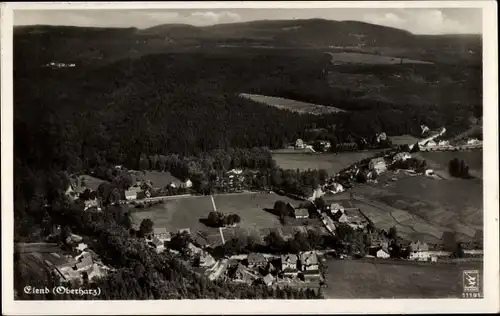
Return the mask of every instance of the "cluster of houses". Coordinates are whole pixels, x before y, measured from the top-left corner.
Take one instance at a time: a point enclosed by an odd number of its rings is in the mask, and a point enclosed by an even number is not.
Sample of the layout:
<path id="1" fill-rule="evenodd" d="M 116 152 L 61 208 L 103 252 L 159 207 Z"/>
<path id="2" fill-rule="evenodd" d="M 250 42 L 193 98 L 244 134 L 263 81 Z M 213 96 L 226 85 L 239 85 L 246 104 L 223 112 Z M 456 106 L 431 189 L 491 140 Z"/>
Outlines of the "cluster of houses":
<path id="1" fill-rule="evenodd" d="M 323 281 L 318 254 L 314 251 L 309 251 L 298 254 L 285 254 L 278 256 L 264 255 L 260 253 L 251 253 L 246 256 L 221 260 L 216 263 L 210 268 L 205 271 L 210 280 L 222 279 L 237 282 L 245 283 L 250 285 L 257 281 L 262 282 L 268 286 L 278 285 L 283 282 L 297 282 L 318 283 Z"/>

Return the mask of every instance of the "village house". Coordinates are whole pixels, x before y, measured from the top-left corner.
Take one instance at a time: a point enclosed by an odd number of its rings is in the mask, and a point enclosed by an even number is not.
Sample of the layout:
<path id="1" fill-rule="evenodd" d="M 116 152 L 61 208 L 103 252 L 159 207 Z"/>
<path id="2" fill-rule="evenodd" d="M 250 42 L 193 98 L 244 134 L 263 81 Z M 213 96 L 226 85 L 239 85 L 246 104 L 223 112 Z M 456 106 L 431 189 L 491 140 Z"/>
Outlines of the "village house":
<path id="1" fill-rule="evenodd" d="M 293 146 L 297 149 L 303 149 L 305 148 L 304 141 L 303 143 L 302 139 L 297 139 L 295 143 L 295 146 Z"/>
<path id="2" fill-rule="evenodd" d="M 271 286 L 274 281 L 274 277 L 270 274 L 265 275 L 262 279 L 262 280 L 266 286 Z"/>
<path id="3" fill-rule="evenodd" d="M 409 255 L 409 259 L 411 260 L 426 261 L 430 259 L 429 246 L 425 243 L 418 241 L 417 242 L 413 242 L 409 244 L 409 251 L 410 251 Z"/>
<path id="4" fill-rule="evenodd" d="M 297 276 L 298 272 L 297 264 L 298 260 L 298 259 L 297 255 L 293 254 L 288 254 L 284 255 L 281 255 L 281 259 L 282 269 L 283 275 L 286 276 L 290 277 Z"/>
<path id="5" fill-rule="evenodd" d="M 308 252 L 303 252 L 300 254 L 300 258 L 301 270 L 304 271 L 315 271 L 319 270 L 319 262 L 317 254 L 315 251 L 306 251 Z"/>
<path id="6" fill-rule="evenodd" d="M 379 157 L 381 158 L 375 158 L 371 160 L 370 159 L 369 168 L 371 171 L 375 171 L 377 174 L 381 174 L 381 173 L 386 171 L 387 170 L 387 166 L 385 161 L 383 157 Z"/>
<path id="7" fill-rule="evenodd" d="M 309 218 L 309 212 L 307 208 L 302 208 L 304 207 L 300 208 L 294 209 L 294 217 L 297 219 L 302 219 Z"/>
<path id="8" fill-rule="evenodd" d="M 252 284 L 254 280 L 258 279 L 258 275 L 257 275 L 248 269 L 248 268 L 241 264 L 238 264 L 238 265 L 232 276 L 234 280 L 234 281 L 241 282 L 248 284 Z"/>
<path id="9" fill-rule="evenodd" d="M 170 240 L 171 236 L 172 235 L 168 232 L 166 228 L 162 227 L 163 228 L 153 228 L 152 236 L 150 237 L 154 237 L 149 239 L 153 239 L 155 237 L 161 240 Z"/>
<path id="10" fill-rule="evenodd" d="M 228 260 L 226 259 L 222 259 L 224 260 L 219 261 L 211 268 L 205 271 L 208 276 L 209 280 L 213 281 L 220 278 L 224 276 L 227 270 L 228 266 Z"/>
<path id="11" fill-rule="evenodd" d="M 334 223 L 332 219 L 327 215 L 326 214 L 322 214 L 322 221 L 328 231 L 329 232 L 334 235 L 335 235 L 336 228 Z"/>
<path id="12" fill-rule="evenodd" d="M 247 258 L 248 266 L 249 268 L 253 268 L 264 267 L 267 265 L 267 260 L 262 254 L 258 253 L 250 253 Z"/>
<path id="13" fill-rule="evenodd" d="M 93 260 L 91 254 L 88 252 L 83 252 L 82 254 L 76 257 L 75 256 L 76 264 L 76 270 L 78 270 L 86 268 L 93 264 Z"/>
<path id="14" fill-rule="evenodd" d="M 192 187 L 193 185 L 192 181 L 190 179 L 186 179 L 182 184 L 181 187 L 185 189 L 188 189 Z"/>
<path id="15" fill-rule="evenodd" d="M 125 196 L 126 200 L 136 200 L 138 193 L 142 190 L 138 187 L 130 187 L 129 189 L 125 191 Z"/>
<path id="16" fill-rule="evenodd" d="M 378 134 L 377 133 L 376 138 L 377 142 L 380 143 L 381 141 L 385 141 L 387 140 L 387 136 L 385 132 L 382 132 Z"/>

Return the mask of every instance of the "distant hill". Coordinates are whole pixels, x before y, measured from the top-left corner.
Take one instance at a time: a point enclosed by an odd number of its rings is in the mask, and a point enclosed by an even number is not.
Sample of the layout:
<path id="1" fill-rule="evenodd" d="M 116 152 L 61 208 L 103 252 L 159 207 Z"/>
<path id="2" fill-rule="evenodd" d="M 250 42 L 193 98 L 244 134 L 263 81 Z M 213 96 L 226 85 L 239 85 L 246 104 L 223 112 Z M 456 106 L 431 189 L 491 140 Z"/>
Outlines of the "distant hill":
<path id="1" fill-rule="evenodd" d="M 431 36 L 415 35 L 407 31 L 389 27 L 354 21 L 335 21 L 319 19 L 303 20 L 256 21 L 240 23 L 221 24 L 203 27 L 181 24 L 164 24 L 145 29 L 129 28 L 99 28 L 39 25 L 31 26 L 19 26 L 14 28 L 15 49 L 24 51 L 26 59 L 39 63 L 45 63 L 55 60 L 78 62 L 85 64 L 101 63 L 128 57 L 136 57 L 153 53 L 161 53 L 174 50 L 231 46 L 248 47 L 330 49 L 376 53 L 406 58 L 453 63 L 481 63 L 481 35 L 453 35 Z"/>

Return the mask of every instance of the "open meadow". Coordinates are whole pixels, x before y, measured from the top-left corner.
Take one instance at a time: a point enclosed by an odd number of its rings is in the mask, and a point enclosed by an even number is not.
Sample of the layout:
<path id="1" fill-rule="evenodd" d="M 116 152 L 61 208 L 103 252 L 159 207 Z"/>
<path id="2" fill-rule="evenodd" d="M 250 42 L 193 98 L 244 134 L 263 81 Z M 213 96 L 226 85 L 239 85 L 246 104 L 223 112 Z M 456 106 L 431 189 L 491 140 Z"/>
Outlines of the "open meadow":
<path id="1" fill-rule="evenodd" d="M 375 155 L 378 151 L 370 151 L 344 152 L 336 154 L 332 153 L 311 154 L 303 153 L 273 153 L 273 158 L 279 167 L 285 169 L 299 170 L 316 169 L 323 169 L 327 171 L 330 176 L 351 165 L 356 162 L 368 157 Z"/>
<path id="2" fill-rule="evenodd" d="M 333 107 L 304 102 L 283 98 L 252 94 L 241 93 L 240 96 L 251 100 L 257 102 L 269 105 L 277 108 L 299 113 L 307 113 L 316 115 L 320 115 L 333 113 L 344 112 L 343 110 Z"/>
<path id="3" fill-rule="evenodd" d="M 199 219 L 206 218 L 213 209 L 213 207 L 209 196 L 200 196 L 198 197 L 193 197 L 173 198 L 165 201 L 165 203 L 155 205 L 147 209 L 132 209 L 132 217 L 134 224 L 139 225 L 142 220 L 148 218 L 154 222 L 154 227 L 158 228 L 162 227 L 166 228 L 168 232 L 174 232 L 180 229 L 189 228 L 193 231 L 212 231 L 217 232 L 217 229 L 208 227 L 199 221 Z"/>
<path id="4" fill-rule="evenodd" d="M 398 261 L 366 260 L 328 260 L 326 264 L 328 268 L 325 278 L 329 286 L 323 290 L 327 299 L 347 299 L 404 298 L 456 298 L 462 296 L 462 270 L 474 269 L 482 271 L 482 262 L 446 263 L 421 263 Z M 478 282 L 482 288 L 483 278 Z"/>
<path id="5" fill-rule="evenodd" d="M 475 150 L 473 151 L 459 151 L 423 152 L 416 153 L 416 157 L 426 160 L 429 167 L 444 172 L 448 173 L 448 165 L 450 160 L 457 158 L 464 161 L 469 167 L 469 173 L 473 176 L 482 179 L 483 157 L 483 150 Z"/>
<path id="6" fill-rule="evenodd" d="M 164 204 L 158 204 L 146 209 L 140 209 L 132 208 L 132 217 L 135 225 L 139 225 L 142 220 L 148 218 L 154 222 L 154 227 L 164 227 L 171 233 L 183 228 L 190 228 L 192 232 L 197 231 L 204 231 L 210 233 L 217 233 L 218 229 L 209 227 L 202 223 L 199 219 L 205 219 L 213 209 L 212 203 L 209 196 L 189 196 L 191 197 L 173 198 L 166 200 Z M 249 234 L 258 229 L 264 229 L 278 227 L 282 227 L 277 216 L 264 209 L 272 209 L 276 201 L 281 200 L 285 202 L 291 202 L 297 206 L 298 202 L 287 197 L 281 196 L 275 194 L 259 193 L 242 193 L 240 194 L 233 194 L 215 195 L 214 200 L 216 205 L 217 211 L 227 214 L 236 214 L 240 216 L 241 220 L 237 230 L 245 231 Z M 309 220 L 309 224 L 313 224 L 318 221 Z M 302 222 L 293 223 L 297 225 L 305 224 Z"/>

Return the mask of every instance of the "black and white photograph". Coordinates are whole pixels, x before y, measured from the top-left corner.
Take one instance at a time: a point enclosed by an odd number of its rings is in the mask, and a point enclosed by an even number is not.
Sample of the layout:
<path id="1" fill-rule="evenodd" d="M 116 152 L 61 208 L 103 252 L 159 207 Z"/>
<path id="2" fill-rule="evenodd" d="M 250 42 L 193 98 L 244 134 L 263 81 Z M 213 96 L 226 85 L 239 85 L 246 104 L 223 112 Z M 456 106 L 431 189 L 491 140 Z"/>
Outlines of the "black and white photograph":
<path id="1" fill-rule="evenodd" d="M 285 313 L 330 313 L 343 304 L 363 314 L 377 311 L 413 313 L 413 309 L 433 313 L 470 306 L 473 311 L 498 312 L 499 283 L 498 256 L 498 100 L 496 3 L 492 1 L 454 2 L 315 2 L 243 2 L 68 3 L 2 3 L 2 272 L 4 299 L 9 301 L 9 314 L 23 314 L 22 305 L 30 306 L 29 315 L 41 314 L 47 304 L 69 304 L 51 308 L 51 313 L 130 313 L 173 312 L 173 306 L 182 306 L 175 313 L 223 313 L 245 313 L 261 306 L 260 312 Z M 266 310 L 263 306 L 281 306 L 289 300 L 288 310 Z M 433 310 L 430 299 L 451 299 Z M 132 304 L 166 304 L 151 309 Z M 356 299 L 369 299 L 370 305 Z"/>

